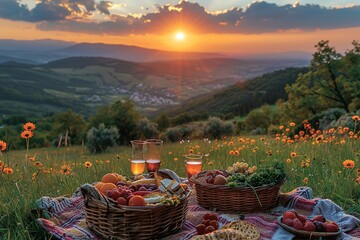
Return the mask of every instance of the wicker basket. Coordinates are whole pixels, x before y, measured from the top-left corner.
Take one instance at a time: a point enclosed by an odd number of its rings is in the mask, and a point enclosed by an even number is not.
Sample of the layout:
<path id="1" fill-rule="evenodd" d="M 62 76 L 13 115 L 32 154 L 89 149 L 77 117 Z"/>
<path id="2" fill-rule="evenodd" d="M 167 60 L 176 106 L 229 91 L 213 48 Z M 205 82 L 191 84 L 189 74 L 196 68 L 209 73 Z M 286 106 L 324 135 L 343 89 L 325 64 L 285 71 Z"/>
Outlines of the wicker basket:
<path id="1" fill-rule="evenodd" d="M 125 206 L 119 205 L 111 199 L 105 198 L 102 200 L 97 199 L 90 194 L 84 194 L 84 199 L 87 224 L 91 230 L 103 239 L 158 239 L 172 234 L 181 230 L 185 221 L 185 217 L 187 212 L 187 206 L 190 194 L 188 191 L 186 195 L 177 206 L 165 206 L 167 205 L 137 207 L 131 206 Z"/>
<path id="2" fill-rule="evenodd" d="M 205 208 L 217 211 L 226 212 L 249 213 L 266 211 L 266 210 L 276 207 L 281 187 L 285 181 L 285 179 L 274 185 L 270 185 L 255 187 L 231 187 L 220 185 L 209 184 L 205 182 L 207 171 L 203 171 L 195 175 L 189 180 L 195 184 L 196 194 L 197 200 L 199 205 Z"/>

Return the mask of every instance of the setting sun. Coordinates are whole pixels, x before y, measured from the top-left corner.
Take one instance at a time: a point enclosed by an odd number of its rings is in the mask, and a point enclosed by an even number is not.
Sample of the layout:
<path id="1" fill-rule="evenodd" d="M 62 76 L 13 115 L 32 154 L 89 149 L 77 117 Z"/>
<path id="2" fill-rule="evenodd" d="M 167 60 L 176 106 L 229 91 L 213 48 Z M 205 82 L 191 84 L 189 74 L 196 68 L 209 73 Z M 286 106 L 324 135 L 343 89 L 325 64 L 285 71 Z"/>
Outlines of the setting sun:
<path id="1" fill-rule="evenodd" d="M 184 33 L 182 32 L 178 32 L 177 34 L 176 32 L 175 38 L 180 41 L 184 39 L 185 37 Z"/>

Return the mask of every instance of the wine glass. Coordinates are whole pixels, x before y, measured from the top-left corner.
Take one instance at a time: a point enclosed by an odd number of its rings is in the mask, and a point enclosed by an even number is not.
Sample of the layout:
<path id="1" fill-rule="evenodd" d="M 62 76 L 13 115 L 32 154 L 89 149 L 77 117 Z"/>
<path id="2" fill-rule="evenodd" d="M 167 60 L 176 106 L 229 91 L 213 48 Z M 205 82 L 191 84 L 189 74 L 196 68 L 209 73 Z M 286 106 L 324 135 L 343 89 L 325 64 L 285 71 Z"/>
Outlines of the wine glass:
<path id="1" fill-rule="evenodd" d="M 132 140 L 131 143 L 132 147 L 131 162 L 131 171 L 134 176 L 140 175 L 144 173 L 145 168 L 144 151 L 144 147 L 145 141 L 139 140 Z"/>
<path id="2" fill-rule="evenodd" d="M 185 158 L 186 169 L 187 177 L 188 179 L 190 184 L 193 184 L 190 182 L 190 178 L 195 174 L 200 172 L 202 168 L 202 155 L 196 154 L 189 154 L 184 156 Z"/>
<path id="3" fill-rule="evenodd" d="M 154 172 L 160 168 L 161 160 L 161 153 L 163 141 L 159 139 L 147 139 L 144 146 L 145 148 L 144 157 L 145 155 L 146 167 L 148 172 Z"/>

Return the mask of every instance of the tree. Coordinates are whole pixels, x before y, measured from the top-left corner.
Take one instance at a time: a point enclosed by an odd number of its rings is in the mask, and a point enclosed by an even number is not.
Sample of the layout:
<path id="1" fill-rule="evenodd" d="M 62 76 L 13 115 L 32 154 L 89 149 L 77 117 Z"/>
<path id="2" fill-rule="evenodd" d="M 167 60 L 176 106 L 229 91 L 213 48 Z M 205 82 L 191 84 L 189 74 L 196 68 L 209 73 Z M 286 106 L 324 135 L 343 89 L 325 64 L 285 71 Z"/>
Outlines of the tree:
<path id="1" fill-rule="evenodd" d="M 315 46 L 317 50 L 313 55 L 310 67 L 307 73 L 299 75 L 295 83 L 291 85 L 287 85 L 285 89 L 288 95 L 288 100 L 282 108 L 285 114 L 291 119 L 300 121 L 310 117 L 315 114 L 322 112 L 329 108 L 341 108 L 348 112 L 354 110 L 359 106 L 360 90 L 360 49 L 358 41 L 353 41 L 353 49 L 346 52 L 344 56 L 338 53 L 334 48 L 329 46 L 329 41 L 321 41 Z"/>
<path id="2" fill-rule="evenodd" d="M 79 143 L 80 143 L 82 139 L 81 138 L 83 133 L 86 128 L 86 124 L 84 119 L 82 115 L 74 113 L 72 110 L 68 110 L 65 112 L 60 113 L 56 115 L 55 114 L 55 119 L 53 125 L 53 131 L 56 135 L 60 135 L 61 134 L 64 138 L 65 136 L 65 145 L 69 144 L 68 140 L 69 138 L 72 144 Z"/>
<path id="3" fill-rule="evenodd" d="M 95 127 L 104 122 L 105 127 L 109 128 L 115 125 L 119 132 L 119 136 L 116 142 L 121 145 L 127 144 L 132 140 L 138 138 L 137 129 L 137 124 L 141 117 L 140 113 L 136 109 L 134 104 L 129 98 L 125 98 L 127 99 L 117 101 L 110 106 L 106 106 L 99 109 L 97 113 L 90 119 L 91 124 L 89 125 Z"/>
<path id="4" fill-rule="evenodd" d="M 170 128 L 170 120 L 167 115 L 167 114 L 163 112 L 156 118 L 156 122 L 158 125 L 158 129 L 159 131 L 163 131 L 167 129 L 169 126 Z"/>

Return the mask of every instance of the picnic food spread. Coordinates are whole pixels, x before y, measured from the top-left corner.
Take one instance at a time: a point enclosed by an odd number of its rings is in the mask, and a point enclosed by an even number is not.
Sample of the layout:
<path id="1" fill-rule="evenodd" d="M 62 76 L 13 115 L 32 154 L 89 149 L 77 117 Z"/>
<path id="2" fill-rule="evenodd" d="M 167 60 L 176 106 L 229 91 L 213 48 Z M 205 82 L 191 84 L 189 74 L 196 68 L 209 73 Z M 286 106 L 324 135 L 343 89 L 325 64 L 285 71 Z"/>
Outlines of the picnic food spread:
<path id="1" fill-rule="evenodd" d="M 224 170 L 212 170 L 199 172 L 191 177 L 190 181 L 195 183 L 196 195 L 198 204 L 203 207 L 209 209 L 222 212 L 243 213 L 247 213 L 263 211 L 270 209 L 276 206 L 278 198 L 280 192 L 280 188 L 285 181 L 284 164 L 277 162 L 270 166 L 260 166 L 262 167 L 250 166 L 244 162 L 238 162 Z"/>
<path id="2" fill-rule="evenodd" d="M 179 203 L 179 199 L 185 192 L 187 185 L 178 183 L 176 180 L 166 178 L 158 173 L 156 172 L 154 178 L 146 178 L 142 175 L 135 180 L 115 173 L 110 173 L 106 174 L 102 177 L 101 182 L 94 183 L 94 187 L 99 190 L 100 193 L 109 198 L 115 201 L 120 205 L 129 206 L 153 206 L 162 204 L 169 205 L 174 205 Z"/>
<path id="3" fill-rule="evenodd" d="M 117 239 L 150 239 L 163 237 L 181 230 L 184 222 L 187 209 L 187 201 L 190 191 L 195 187 L 198 204 L 205 207 L 210 203 L 210 209 L 219 212 L 232 212 L 235 204 L 243 206 L 250 212 L 262 211 L 270 207 L 266 205 L 267 199 L 276 200 L 285 177 L 283 165 L 276 163 L 271 166 L 262 167 L 250 166 L 243 162 L 237 162 L 225 170 L 216 170 L 204 171 L 194 175 L 191 179 L 195 184 L 193 187 L 166 174 L 160 170 L 150 174 L 128 177 L 113 173 L 105 174 L 100 181 L 92 185 L 102 197 L 97 199 L 85 195 L 85 208 L 87 215 L 88 227 L 101 237 Z M 239 220 L 228 223 L 224 225 L 219 222 L 218 213 L 212 212 L 204 214 L 201 222 L 194 227 L 195 236 L 191 239 L 260 239 L 260 231 L 256 226 L 246 221 Z M 327 221 L 320 215 L 312 218 L 308 218 L 294 211 L 286 211 L 278 220 L 278 224 L 288 231 L 300 236 L 308 236 L 307 233 L 311 232 L 312 236 L 331 236 L 341 233 L 341 229 L 335 222 Z M 206 198 L 204 205 L 203 192 L 212 194 L 212 199 L 225 199 L 225 207 L 221 206 L 222 202 L 212 202 Z M 105 219 L 110 220 L 110 224 L 104 223 Z M 98 221 L 100 215 L 104 217 L 102 221 Z M 221 197 L 223 189 L 226 197 Z M 169 232 L 170 227 L 175 230 Z"/>
<path id="4" fill-rule="evenodd" d="M 327 221 L 323 215 L 317 215 L 310 218 L 303 215 L 293 210 L 289 210 L 284 212 L 282 216 L 279 217 L 278 222 L 282 227 L 294 234 L 300 236 L 309 236 L 318 237 L 335 236 L 341 233 L 341 229 L 337 223 L 333 221 Z"/>

